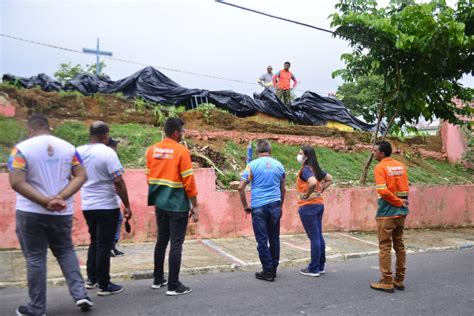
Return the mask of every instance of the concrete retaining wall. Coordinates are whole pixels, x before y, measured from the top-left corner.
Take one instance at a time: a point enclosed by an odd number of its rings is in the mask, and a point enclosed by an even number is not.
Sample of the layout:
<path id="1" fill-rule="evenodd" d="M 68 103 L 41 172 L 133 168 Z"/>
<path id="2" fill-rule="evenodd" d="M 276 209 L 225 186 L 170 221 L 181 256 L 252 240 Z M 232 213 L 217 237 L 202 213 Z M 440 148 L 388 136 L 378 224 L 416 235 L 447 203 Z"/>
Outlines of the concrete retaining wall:
<path id="1" fill-rule="evenodd" d="M 190 221 L 188 233 L 191 238 L 213 238 L 247 236 L 252 235 L 251 218 L 243 212 L 237 192 L 216 192 L 215 173 L 210 169 L 196 169 L 195 173 L 199 193 L 198 200 L 200 204 L 200 220 L 197 224 Z M 472 226 L 474 222 L 474 185 L 456 185 L 454 186 L 411 186 L 410 191 L 411 212 L 407 220 L 407 227 L 414 228 L 465 226 Z M 346 231 L 353 230 L 370 231 L 375 229 L 376 194 L 372 187 L 356 187 L 354 188 L 331 188 L 324 195 L 325 201 L 324 230 L 329 231 L 339 230 Z M 127 170 L 125 175 L 134 214 L 132 221 L 132 234 L 122 234 L 124 241 L 154 241 L 156 234 L 154 208 L 146 206 L 147 185 L 144 170 Z M 0 173 L 0 249 L 19 247 L 15 232 L 15 195 L 8 182 L 8 174 Z M 284 206 L 281 227 L 281 234 L 304 233 L 297 211 L 296 195 L 294 190 L 288 190 Z M 73 237 L 76 244 L 87 244 L 88 240 L 87 226 L 81 213 L 79 195 L 76 196 Z"/>

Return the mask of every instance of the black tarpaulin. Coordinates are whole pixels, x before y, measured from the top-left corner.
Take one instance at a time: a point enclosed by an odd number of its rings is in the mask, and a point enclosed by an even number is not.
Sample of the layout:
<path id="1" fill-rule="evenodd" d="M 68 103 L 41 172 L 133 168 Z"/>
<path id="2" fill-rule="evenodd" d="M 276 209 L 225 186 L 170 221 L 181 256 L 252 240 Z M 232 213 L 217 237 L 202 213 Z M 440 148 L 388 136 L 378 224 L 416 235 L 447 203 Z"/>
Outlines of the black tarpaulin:
<path id="1" fill-rule="evenodd" d="M 287 119 L 299 124 L 312 125 L 322 125 L 329 121 L 336 121 L 360 130 L 373 131 L 376 125 L 366 123 L 353 116 L 341 102 L 335 98 L 323 97 L 313 92 L 307 91 L 301 97 L 296 99 L 287 108 L 272 91 L 267 90 L 252 97 L 231 91 L 211 91 L 200 89 L 190 89 L 183 87 L 153 67 L 147 67 L 130 76 L 114 82 L 107 77 L 85 74 L 80 74 L 63 86 L 59 82 L 44 74 L 27 78 L 18 77 L 7 74 L 3 76 L 3 81 L 14 82 L 25 88 L 31 88 L 39 85 L 44 91 L 56 91 L 63 90 L 78 91 L 85 95 L 89 95 L 97 93 L 109 94 L 120 93 L 129 98 L 141 97 L 154 102 L 166 105 L 185 105 L 189 108 L 196 97 L 214 104 L 218 107 L 225 109 L 237 116 L 242 117 L 253 115 L 257 112 L 261 112 L 273 117 Z"/>

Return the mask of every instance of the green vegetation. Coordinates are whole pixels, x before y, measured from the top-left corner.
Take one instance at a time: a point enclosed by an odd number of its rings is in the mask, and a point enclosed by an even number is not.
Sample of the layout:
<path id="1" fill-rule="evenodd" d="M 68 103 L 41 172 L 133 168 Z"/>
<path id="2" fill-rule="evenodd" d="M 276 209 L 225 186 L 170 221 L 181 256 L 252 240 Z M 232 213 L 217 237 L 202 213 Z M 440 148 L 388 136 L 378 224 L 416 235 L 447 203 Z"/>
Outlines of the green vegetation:
<path id="1" fill-rule="evenodd" d="M 25 126 L 21 125 L 16 119 L 10 118 L 5 118 L 0 115 L 0 164 L 7 163 L 10 152 L 13 146 L 20 141 L 26 138 L 27 134 L 27 130 Z"/>
<path id="2" fill-rule="evenodd" d="M 143 168 L 145 164 L 144 156 L 147 147 L 163 138 L 161 129 L 151 126 L 129 123 L 131 124 L 111 124 L 111 136 L 119 140 L 118 151 L 119 157 L 126 168 Z M 409 168 L 410 181 L 414 184 L 439 184 L 472 183 L 474 178 L 474 170 L 467 171 L 460 165 L 453 165 L 445 162 L 428 159 L 423 159 L 406 154 L 404 157 L 395 156 L 396 159 L 401 159 Z M 340 152 L 318 146 L 316 150 L 321 167 L 333 175 L 337 185 L 356 185 L 359 177 L 359 170 L 366 158 L 368 152 Z M 227 141 L 219 150 L 224 159 L 213 162 L 224 172 L 225 176 L 218 175 L 218 180 L 227 188 L 230 182 L 239 180 L 241 171 L 245 168 L 246 150 L 247 144 L 237 144 L 232 141 Z M 18 142 L 26 138 L 27 129 L 15 119 L 0 118 L 0 163 L 6 163 L 11 149 Z M 273 156 L 281 162 L 285 167 L 287 175 L 287 184 L 290 188 L 295 186 L 296 177 L 300 167 L 296 160 L 296 155 L 301 147 L 272 143 Z M 88 128 L 81 121 L 64 121 L 53 130 L 53 134 L 77 146 L 89 143 Z M 369 174 L 369 182 L 373 182 L 372 172 L 376 162 L 372 162 Z M 189 144 L 193 144 L 193 140 L 188 140 Z M 254 157 L 256 156 L 254 148 Z"/>
<path id="3" fill-rule="evenodd" d="M 110 127 L 111 131 L 110 135 L 114 138 L 120 140 L 118 147 L 118 154 L 125 167 L 132 168 L 143 168 L 145 165 L 144 157 L 147 146 L 153 144 L 161 139 L 161 131 L 151 126 L 146 126 L 138 124 L 130 123 L 128 124 L 112 124 Z M 55 128 L 53 134 L 70 142 L 75 146 L 79 146 L 89 142 L 88 129 L 83 123 L 76 121 L 66 121 Z"/>
<path id="4" fill-rule="evenodd" d="M 191 110 L 193 111 L 202 112 L 203 114 L 204 119 L 207 124 L 211 124 L 212 120 L 212 115 L 217 113 L 220 112 L 228 113 L 228 112 L 222 109 L 218 108 L 213 104 L 209 103 L 205 103 L 200 105 L 199 106 L 199 107 L 195 109 Z"/>
<path id="5" fill-rule="evenodd" d="M 75 98 L 79 99 L 83 97 L 84 97 L 84 95 L 78 91 L 74 90 L 71 91 L 67 90 L 61 90 L 57 92 L 59 97 L 77 97 Z"/>
<path id="6" fill-rule="evenodd" d="M 402 160 L 409 168 L 410 183 L 414 184 L 442 184 L 465 183 L 472 183 L 474 176 L 474 170 L 467 171 L 459 164 L 453 165 L 446 162 L 438 161 L 431 159 L 424 159 L 412 157 L 402 157 L 394 155 L 394 158 Z M 340 185 L 349 184 L 357 184 L 360 166 L 365 162 L 368 152 L 339 152 L 328 148 L 318 147 L 316 151 L 321 167 L 331 174 L 334 178 L 336 183 Z M 284 165 L 286 170 L 288 187 L 294 187 L 297 174 L 300 168 L 296 160 L 296 156 L 301 146 L 294 146 L 278 144 L 272 144 L 272 155 Z M 246 153 L 246 144 L 239 145 L 232 142 L 227 142 L 224 152 L 227 157 L 231 157 L 240 163 L 239 165 L 240 171 L 244 169 Z M 369 182 L 373 183 L 373 169 L 377 162 L 373 161 L 370 167 L 369 174 Z M 230 171 L 225 173 L 230 177 L 234 177 L 235 171 Z"/>
<path id="7" fill-rule="evenodd" d="M 1 88 L 14 89 L 20 89 L 22 88 L 17 78 L 12 84 L 12 82 L 4 81 L 1 82 L 0 85 Z"/>
<path id="8" fill-rule="evenodd" d="M 73 79 L 78 75 L 83 74 L 96 74 L 96 64 L 86 65 L 85 70 L 82 65 L 78 64 L 74 65 L 70 62 L 66 63 L 61 63 L 58 70 L 54 73 L 55 78 L 63 84 Z M 107 75 L 102 71 L 107 65 L 101 60 L 99 64 L 100 71 L 100 75 Z"/>
<path id="9" fill-rule="evenodd" d="M 382 119 L 386 122 L 388 132 L 393 124 L 398 126 L 400 131 L 406 124 L 415 124 L 421 116 L 428 120 L 436 117 L 458 125 L 472 124 L 461 120 L 462 116 L 471 117 L 474 113 L 474 109 L 467 105 L 473 99 L 474 89 L 464 86 L 460 81 L 463 75 L 471 73 L 473 68 L 472 53 L 474 42 L 472 23 L 472 0 L 459 0 L 454 7 L 450 7 L 445 1 L 433 0 L 423 3 L 412 0 L 393 0 L 384 6 L 379 6 L 376 0 L 365 1 L 357 0 L 340 0 L 336 5 L 337 12 L 331 15 L 331 23 L 340 38 L 348 40 L 353 52 L 340 55 L 347 67 L 334 72 L 332 76 L 341 76 L 344 81 L 359 84 L 363 83 L 364 78 L 380 78 L 364 84 L 371 87 L 374 94 L 360 93 L 355 89 L 358 97 L 364 99 L 373 104 L 374 99 L 379 99 L 372 111 L 372 116 L 377 118 L 377 124 L 373 134 L 373 145 L 376 140 Z M 371 154 L 360 178 L 361 183 L 365 182 L 372 158 Z M 460 108 L 451 100 L 458 99 L 466 102 L 466 106 Z M 382 139 L 387 135 L 383 132 Z"/>
<path id="10" fill-rule="evenodd" d="M 118 149 L 118 154 L 125 167 L 132 168 L 145 168 L 145 152 L 147 147 L 162 139 L 162 130 L 152 126 L 146 126 L 138 124 L 130 123 L 128 124 L 111 124 L 111 136 L 119 140 Z"/>

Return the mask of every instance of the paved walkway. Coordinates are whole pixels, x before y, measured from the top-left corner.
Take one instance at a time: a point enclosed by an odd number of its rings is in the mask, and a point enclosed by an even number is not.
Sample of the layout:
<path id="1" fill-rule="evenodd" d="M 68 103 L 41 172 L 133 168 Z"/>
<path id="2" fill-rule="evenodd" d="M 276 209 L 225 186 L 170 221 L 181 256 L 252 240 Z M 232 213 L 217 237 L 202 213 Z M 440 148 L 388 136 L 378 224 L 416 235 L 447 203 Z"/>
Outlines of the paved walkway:
<path id="1" fill-rule="evenodd" d="M 185 242 L 182 265 L 182 274 L 188 274 L 241 270 L 256 270 L 260 269 L 255 240 L 253 236 L 244 238 L 190 240 Z M 421 252 L 454 249 L 461 249 L 474 247 L 474 227 L 472 228 L 425 230 L 406 230 L 405 237 L 408 252 Z M 136 279 L 152 278 L 154 243 L 136 243 L 134 244 L 122 244 L 118 247 L 126 253 L 124 257 L 112 258 L 111 271 L 113 278 Z M 378 254 L 377 235 L 373 233 L 364 233 L 332 232 L 325 235 L 327 246 L 327 260 L 332 261 L 363 257 Z M 0 287 L 12 285 L 25 285 L 26 275 L 25 261 L 20 250 L 5 250 L 0 252 Z M 309 241 L 305 235 L 281 236 L 281 267 L 302 266 L 307 263 L 310 255 L 310 248 Z M 59 267 L 51 253 L 48 253 L 48 279 L 50 284 L 63 284 L 64 280 Z M 76 248 L 84 276 L 87 251 L 85 246 Z"/>

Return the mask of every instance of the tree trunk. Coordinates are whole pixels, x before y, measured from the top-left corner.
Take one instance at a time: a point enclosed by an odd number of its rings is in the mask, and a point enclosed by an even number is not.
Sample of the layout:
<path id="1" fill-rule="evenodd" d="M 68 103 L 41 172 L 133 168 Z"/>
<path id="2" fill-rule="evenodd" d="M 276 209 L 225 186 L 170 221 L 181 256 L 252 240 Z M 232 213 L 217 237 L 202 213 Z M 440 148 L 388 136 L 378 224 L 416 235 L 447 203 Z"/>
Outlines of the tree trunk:
<path id="1" fill-rule="evenodd" d="M 382 119 L 384 115 L 384 101 L 382 101 L 379 111 L 378 118 L 375 131 L 374 132 L 371 141 L 372 146 L 372 150 L 368 159 L 364 167 L 361 175 L 359 181 L 362 185 L 366 184 L 366 181 L 371 162 L 372 162 L 373 158 L 373 149 L 375 146 Z"/>
<path id="2" fill-rule="evenodd" d="M 380 129 L 381 122 L 384 115 L 385 103 L 389 102 L 389 99 L 385 93 L 385 98 L 382 98 L 381 106 L 380 106 L 377 124 L 376 129 L 373 135 L 371 140 L 372 146 L 370 155 L 365 165 L 359 181 L 361 184 L 365 185 L 366 183 L 369 168 L 372 161 L 374 157 L 373 151 L 375 147 L 375 144 L 377 140 L 378 133 Z M 387 127 L 382 136 L 382 140 L 384 140 L 386 136 L 398 113 L 399 105 L 400 78 L 400 72 L 398 62 L 397 60 L 395 66 L 396 66 L 397 84 L 396 96 L 397 100 L 397 109 L 389 119 Z M 387 79 L 385 73 L 384 78 L 384 92 L 387 93 Z"/>

